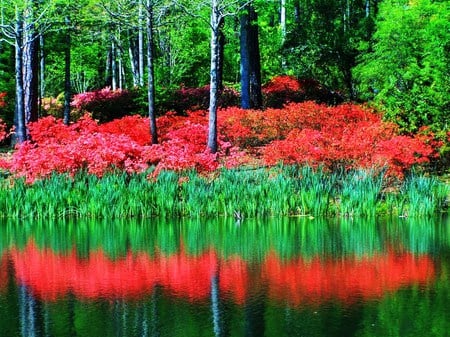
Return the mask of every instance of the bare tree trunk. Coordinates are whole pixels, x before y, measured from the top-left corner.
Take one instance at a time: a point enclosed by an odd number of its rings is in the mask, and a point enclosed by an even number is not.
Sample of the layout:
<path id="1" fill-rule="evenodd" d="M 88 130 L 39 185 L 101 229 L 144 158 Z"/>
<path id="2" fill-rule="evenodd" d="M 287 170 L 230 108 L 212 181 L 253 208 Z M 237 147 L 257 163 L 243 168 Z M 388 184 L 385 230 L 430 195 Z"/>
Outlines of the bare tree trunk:
<path id="1" fill-rule="evenodd" d="M 45 43 L 43 34 L 40 34 L 39 41 L 39 59 L 40 57 L 39 64 L 39 69 L 40 73 L 39 78 L 40 83 L 39 104 L 39 116 L 41 113 L 42 101 L 45 96 L 45 88 L 46 90 L 45 83 L 45 60 L 44 47 Z"/>
<path id="2" fill-rule="evenodd" d="M 65 70 L 64 93 L 64 102 L 63 117 L 63 121 L 65 125 L 69 125 L 70 121 L 70 115 L 71 107 L 70 109 L 72 87 L 71 86 L 71 37 L 70 26 L 71 24 L 70 19 L 68 16 L 65 18 L 67 30 L 65 37 Z"/>
<path id="3" fill-rule="evenodd" d="M 112 42 L 111 40 L 111 84 L 112 90 L 116 90 L 117 88 L 117 72 L 116 53 L 116 46 L 113 35 L 112 37 L 111 35 Z"/>
<path id="4" fill-rule="evenodd" d="M 105 79 L 104 77 L 105 82 L 105 86 L 111 86 L 111 67 L 112 57 L 110 48 L 108 48 L 107 55 L 106 55 L 105 74 Z"/>
<path id="5" fill-rule="evenodd" d="M 37 120 L 38 116 L 39 86 L 38 72 L 39 70 L 39 42 L 35 27 L 35 6 L 36 0 L 34 0 L 29 2 L 24 12 L 25 17 L 24 20 L 23 36 L 24 40 L 22 58 L 23 56 L 23 75 L 24 103 L 25 125 L 29 123 Z"/>
<path id="6" fill-rule="evenodd" d="M 299 24 L 300 22 L 301 9 L 300 6 L 300 0 L 295 0 L 294 3 L 294 19 L 296 24 Z"/>
<path id="7" fill-rule="evenodd" d="M 259 40 L 259 36 L 258 21 L 257 14 L 253 6 L 250 6 L 250 20 L 249 41 L 250 67 L 250 100 L 252 108 L 256 108 L 258 109 L 262 107 L 262 100 L 261 77 L 261 64 L 260 59 Z"/>
<path id="8" fill-rule="evenodd" d="M 117 57 L 118 77 L 118 88 L 122 90 L 124 87 L 124 74 L 122 56 L 122 47 L 120 43 L 121 43 L 121 30 L 119 26 L 118 31 L 118 39 L 117 37 L 118 44 L 116 44 L 116 48 L 117 52 L 116 53 Z"/>
<path id="9" fill-rule="evenodd" d="M 153 0 L 147 0 L 147 57 L 148 79 L 148 101 L 149 109 L 150 129 L 152 144 L 157 144 L 158 142 L 156 121 L 155 106 L 155 96 L 154 73 L 154 54 L 153 50 L 154 46 L 153 35 Z"/>
<path id="10" fill-rule="evenodd" d="M 138 47 L 139 43 L 138 38 L 132 33 L 134 32 L 129 31 L 129 52 L 131 71 L 132 71 L 133 85 L 134 86 L 136 87 L 140 85 L 139 63 L 139 49 Z"/>
<path id="11" fill-rule="evenodd" d="M 241 59 L 241 105 L 243 109 L 256 108 L 262 108 L 261 77 L 259 44 L 257 18 L 257 15 L 252 5 L 248 4 L 246 7 L 246 12 L 240 17 L 241 23 L 240 49 Z"/>
<path id="12" fill-rule="evenodd" d="M 23 79 L 24 93 L 24 105 L 25 123 L 33 122 L 37 120 L 38 116 L 39 85 L 38 78 L 38 54 L 39 50 L 38 45 L 38 38 L 34 31 L 26 32 L 25 42 L 23 48 L 23 73 L 24 81 Z"/>
<path id="13" fill-rule="evenodd" d="M 13 144 L 17 143 L 21 143 L 25 141 L 27 137 L 25 120 L 24 103 L 23 73 L 23 17 L 21 12 L 16 9 L 15 46 L 15 70 L 16 88 L 15 111 L 14 121 L 15 129 L 15 134 L 13 138 Z"/>
<path id="14" fill-rule="evenodd" d="M 287 29 L 286 16 L 286 0 L 281 0 L 280 7 L 280 22 L 282 38 L 282 44 L 283 46 L 286 40 Z M 282 69 L 286 71 L 286 60 L 283 54 L 282 55 Z"/>
<path id="15" fill-rule="evenodd" d="M 240 74 L 241 96 L 241 107 L 244 109 L 250 109 L 251 106 L 250 101 L 250 57 L 248 48 L 249 32 L 248 26 L 250 25 L 248 12 L 244 12 L 240 17 Z"/>
<path id="16" fill-rule="evenodd" d="M 143 0 L 139 0 L 138 6 L 139 16 L 138 40 L 139 70 L 139 83 L 141 87 L 144 86 L 144 38 L 143 27 L 144 23 L 143 16 Z"/>
<path id="17" fill-rule="evenodd" d="M 219 93 L 218 88 L 218 78 L 220 35 L 220 24 L 222 19 L 223 19 L 219 11 L 218 4 L 218 0 L 211 0 L 211 36 L 210 49 L 211 47 L 210 74 L 210 91 L 209 114 L 207 147 L 212 153 L 216 153 L 218 149 L 217 130 L 217 119 L 218 97 Z"/>
<path id="18" fill-rule="evenodd" d="M 219 50 L 218 71 L 217 77 L 218 85 L 218 89 L 220 93 L 223 89 L 223 74 L 224 56 L 225 36 L 222 29 L 224 25 L 224 18 L 222 18 L 220 23 L 219 26 L 220 27 L 219 34 L 219 44 L 218 48 Z"/>

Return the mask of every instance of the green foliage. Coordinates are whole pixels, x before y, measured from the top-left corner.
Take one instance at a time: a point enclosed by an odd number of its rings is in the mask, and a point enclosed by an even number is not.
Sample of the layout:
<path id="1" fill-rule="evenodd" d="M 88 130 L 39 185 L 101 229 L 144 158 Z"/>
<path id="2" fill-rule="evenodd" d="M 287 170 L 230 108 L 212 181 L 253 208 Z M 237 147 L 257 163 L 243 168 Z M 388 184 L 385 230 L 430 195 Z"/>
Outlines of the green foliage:
<path id="1" fill-rule="evenodd" d="M 366 2 L 361 0 L 351 1 L 338 1 L 314 0 L 306 3 L 302 2 L 299 5 L 300 15 L 289 31 L 283 49 L 287 64 L 287 68 L 300 78 L 313 78 L 333 89 L 337 89 L 353 99 L 354 91 L 351 70 L 354 65 L 359 54 L 361 45 L 367 45 L 372 33 L 372 19 L 374 15 L 375 7 L 366 13 Z"/>
<path id="2" fill-rule="evenodd" d="M 449 129 L 450 113 L 450 14 L 447 1 L 419 0 L 415 1 L 397 0 L 389 0 L 381 3 L 377 24 L 377 30 L 374 36 L 375 41 L 372 51 L 360 58 L 360 63 L 355 70 L 355 74 L 360 80 L 359 89 L 364 100 L 373 98 L 378 105 L 386 109 L 386 118 L 397 123 L 404 129 L 408 131 L 413 131 L 424 125 L 432 126 L 435 130 L 444 129 Z"/>
<path id="3" fill-rule="evenodd" d="M 119 218 L 161 216 L 165 217 L 184 216 L 196 218 L 223 216 L 240 219 L 244 217 L 252 218 L 285 215 L 300 215 L 317 216 L 332 215 L 372 217 L 381 212 L 396 215 L 408 215 L 412 217 L 429 216 L 445 209 L 449 192 L 449 187 L 435 179 L 422 176 L 414 176 L 406 180 L 399 193 L 381 191 L 382 181 L 381 176 L 363 171 L 344 173 L 327 173 L 320 169 L 313 169 L 309 167 L 280 166 L 270 169 L 238 169 L 222 170 L 218 176 L 213 178 L 202 177 L 193 171 L 178 173 L 171 171 L 163 171 L 155 178 L 148 179 L 147 174 L 131 174 L 116 172 L 106 174 L 102 177 L 80 173 L 72 178 L 67 175 L 55 174 L 49 178 L 36 181 L 32 186 L 21 179 L 15 180 L 12 187 L 4 177 L 0 185 L 0 213 L 12 218 L 47 218 L 70 217 Z"/>

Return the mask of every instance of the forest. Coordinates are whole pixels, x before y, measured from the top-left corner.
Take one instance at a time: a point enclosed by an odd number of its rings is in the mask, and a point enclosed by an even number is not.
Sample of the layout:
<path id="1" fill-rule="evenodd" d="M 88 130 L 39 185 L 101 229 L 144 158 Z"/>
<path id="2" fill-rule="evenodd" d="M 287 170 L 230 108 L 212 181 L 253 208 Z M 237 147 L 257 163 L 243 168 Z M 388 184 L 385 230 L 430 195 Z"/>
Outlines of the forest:
<path id="1" fill-rule="evenodd" d="M 152 67 L 157 108 L 162 114 L 172 92 L 181 88 L 198 88 L 210 83 L 210 52 L 211 32 L 210 17 L 212 6 L 220 18 L 217 29 L 220 40 L 219 84 L 239 90 L 246 71 L 254 72 L 255 82 L 266 83 L 275 76 L 283 74 L 316 81 L 346 100 L 374 103 L 383 109 L 387 118 L 396 122 L 405 130 L 416 131 L 420 126 L 427 125 L 439 129 L 448 128 L 450 78 L 449 73 L 449 9 L 447 1 L 418 0 L 282 0 L 276 1 L 196 0 L 192 1 L 138 0 L 97 1 L 82 0 L 75 2 L 64 0 L 2 0 L 1 4 L 0 91 L 7 94 L 0 115 L 4 120 L 11 121 L 15 104 L 16 88 L 17 44 L 22 55 L 24 90 L 28 85 L 44 107 L 37 114 L 49 114 L 43 103 L 55 97 L 63 104 L 65 94 L 73 95 L 109 87 L 113 90 L 144 87 L 148 85 L 147 76 L 149 62 Z M 262 102 L 251 102 L 260 108 Z M 147 101 L 145 91 L 140 98 Z"/>
<path id="2" fill-rule="evenodd" d="M 373 170 L 375 187 L 380 171 L 386 176 L 382 187 L 400 181 L 417 167 L 443 175 L 448 169 L 450 146 L 450 9 L 447 1 L 431 0 L 207 0 L 120 0 L 114 1 L 8 0 L 0 2 L 0 139 L 7 148 L 15 144 L 15 150 L 5 152 L 0 160 L 0 172 L 3 176 L 24 177 L 28 183 L 59 173 L 75 176 L 82 171 L 99 177 L 118 169 L 131 174 L 151 171 L 152 180 L 163 170 L 209 172 L 222 168 L 250 167 L 273 167 L 281 163 L 289 165 L 301 164 L 339 174 L 342 170 L 356 170 L 355 180 L 359 180 L 359 169 Z M 440 191 L 437 204 L 444 204 L 446 191 Z M 299 211 L 295 204 L 291 210 L 280 210 L 282 214 Z M 175 179 L 190 179 L 189 174 Z"/>

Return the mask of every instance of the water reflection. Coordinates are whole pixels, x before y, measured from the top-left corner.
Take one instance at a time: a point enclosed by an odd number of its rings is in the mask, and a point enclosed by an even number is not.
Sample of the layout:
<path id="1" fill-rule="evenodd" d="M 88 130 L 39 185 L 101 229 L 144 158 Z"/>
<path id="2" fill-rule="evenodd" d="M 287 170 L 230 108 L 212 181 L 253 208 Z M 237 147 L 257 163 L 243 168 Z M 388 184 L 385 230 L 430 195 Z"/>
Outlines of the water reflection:
<path id="1" fill-rule="evenodd" d="M 449 327 L 446 319 L 449 305 L 448 264 L 449 247 L 448 224 L 443 221 L 414 222 L 406 219 L 387 222 L 347 219 L 331 221 L 296 218 L 261 222 L 246 220 L 238 226 L 232 221 L 182 221 L 148 220 L 88 222 L 74 221 L 51 223 L 30 222 L 6 223 L 0 226 L 0 329 L 6 332 L 1 336 L 178 336 L 316 336 L 389 336 L 394 329 L 404 329 L 396 335 L 403 335 L 433 332 L 432 336 L 443 336 Z M 409 318 L 415 322 L 402 327 Z"/>

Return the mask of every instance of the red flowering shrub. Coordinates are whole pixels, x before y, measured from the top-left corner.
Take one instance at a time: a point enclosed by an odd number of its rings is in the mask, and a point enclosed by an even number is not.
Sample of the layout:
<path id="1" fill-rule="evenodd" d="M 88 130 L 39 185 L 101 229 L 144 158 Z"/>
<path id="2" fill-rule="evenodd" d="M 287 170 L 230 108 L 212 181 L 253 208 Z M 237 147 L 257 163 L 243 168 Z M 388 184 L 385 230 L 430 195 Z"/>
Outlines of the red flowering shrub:
<path id="1" fill-rule="evenodd" d="M 283 111 L 290 112 L 291 116 L 280 123 L 282 131 L 278 132 L 278 138 L 262 149 L 263 155 L 266 164 L 273 165 L 280 161 L 287 163 L 306 163 L 310 165 L 324 165 L 331 169 L 342 167 L 347 169 L 362 167 L 368 168 L 379 167 L 388 167 L 388 173 L 400 176 L 413 165 L 426 163 L 438 155 L 436 149 L 437 144 L 427 140 L 422 136 L 399 136 L 395 125 L 382 122 L 380 116 L 360 106 L 348 104 L 334 107 L 328 107 L 307 103 L 308 108 L 304 110 L 304 104 L 293 104 L 286 107 Z"/>
<path id="2" fill-rule="evenodd" d="M 151 144 L 150 129 L 150 123 L 149 118 L 143 118 L 137 115 L 131 116 L 126 116 L 120 119 L 116 119 L 110 122 L 103 124 L 99 125 L 99 131 L 102 132 L 119 135 L 126 135 L 134 141 L 140 145 L 147 145 Z"/>
<path id="3" fill-rule="evenodd" d="M 81 93 L 74 96 L 71 105 L 75 109 L 74 113 L 82 115 L 87 112 L 92 113 L 92 117 L 102 123 L 134 113 L 139 109 L 136 101 L 138 93 L 134 91 L 124 90 L 112 90 L 108 87 L 103 89 L 89 92 Z"/>
<path id="4" fill-rule="evenodd" d="M 0 119 L 0 143 L 8 136 L 7 127 L 5 123 Z"/>
<path id="5" fill-rule="evenodd" d="M 271 79 L 268 83 L 263 86 L 262 90 L 264 97 L 265 106 L 270 107 L 281 108 L 285 104 L 291 102 L 300 102 L 305 100 L 305 96 L 300 84 L 298 80 L 293 76 L 284 75 L 280 76 L 277 76 Z"/>
<path id="6" fill-rule="evenodd" d="M 226 139 L 241 147 L 256 146 L 260 146 L 265 145 L 274 140 L 280 140 L 285 138 L 292 130 L 308 128 L 313 129 L 319 129 L 326 128 L 333 132 L 337 131 L 350 122 L 363 121 L 376 122 L 381 123 L 381 117 L 357 105 L 347 104 L 332 108 L 309 101 L 307 102 L 287 105 L 282 109 L 276 109 L 272 108 L 264 111 L 254 110 L 246 110 L 238 108 L 230 108 L 220 111 L 219 116 L 219 128 Z M 327 123 L 323 123 L 326 119 Z"/>
<path id="7" fill-rule="evenodd" d="M 303 102 L 308 100 L 312 100 L 317 102 L 329 104 L 337 104 L 343 102 L 343 98 L 337 93 L 326 88 L 317 81 L 312 79 L 298 79 L 294 76 L 282 75 L 273 78 L 263 86 L 262 90 L 264 99 L 264 103 L 265 107 L 280 108 L 284 105 L 293 102 Z"/>
<path id="8" fill-rule="evenodd" d="M 7 93 L 5 92 L 0 92 L 0 108 L 2 108 L 6 107 L 7 103 L 6 101 Z"/>
<path id="9" fill-rule="evenodd" d="M 219 166 L 218 156 L 230 156 L 230 161 L 222 160 L 226 165 L 230 166 L 238 162 L 241 152 L 227 143 L 219 140 L 220 151 L 215 155 L 206 150 L 207 128 L 206 123 L 200 124 L 195 124 L 185 117 L 175 117 L 177 122 L 170 126 L 166 125 L 165 133 L 161 143 L 156 145 L 149 145 L 148 126 L 148 119 L 137 116 L 124 117 L 123 119 L 100 125 L 87 115 L 77 122 L 68 126 L 64 125 L 62 121 L 50 116 L 30 124 L 30 130 L 31 140 L 18 145 L 12 157 L 8 162 L 3 161 L 1 165 L 17 176 L 25 176 L 28 182 L 32 182 L 36 179 L 46 177 L 53 172 L 73 174 L 81 170 L 100 176 L 109 170 L 116 169 L 124 170 L 128 172 L 141 172 L 153 165 L 156 166 L 155 174 L 164 169 L 178 170 L 193 169 L 200 171 L 212 171 Z"/>
<path id="10" fill-rule="evenodd" d="M 388 173 L 400 176 L 413 165 L 427 163 L 438 155 L 437 150 L 441 143 L 435 141 L 432 133 L 425 131 L 417 135 L 399 135 L 397 126 L 383 122 L 380 115 L 359 105 L 348 104 L 332 107 L 310 102 L 288 104 L 282 109 L 268 109 L 264 111 L 248 110 L 236 108 L 221 109 L 218 113 L 219 141 L 219 151 L 216 155 L 209 152 L 206 145 L 208 129 L 208 111 L 188 111 L 184 117 L 171 112 L 157 119 L 160 144 L 150 146 L 149 123 L 147 118 L 131 116 L 100 125 L 87 114 L 69 127 L 53 117 L 47 117 L 29 125 L 31 140 L 19 145 L 9 161 L 3 161 L 0 165 L 18 176 L 26 176 L 28 181 L 47 176 L 54 171 L 74 173 L 82 169 L 99 176 L 108 170 L 117 169 L 140 173 L 151 166 L 156 166 L 155 175 L 163 169 L 179 170 L 194 169 L 201 171 L 212 171 L 221 166 L 231 167 L 244 164 L 260 162 L 261 157 L 265 164 L 273 165 L 280 161 L 287 163 L 306 163 L 313 166 L 324 165 L 330 169 L 341 168 L 375 168 L 388 167 Z"/>

